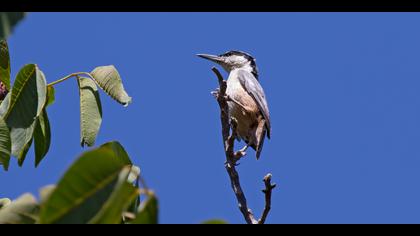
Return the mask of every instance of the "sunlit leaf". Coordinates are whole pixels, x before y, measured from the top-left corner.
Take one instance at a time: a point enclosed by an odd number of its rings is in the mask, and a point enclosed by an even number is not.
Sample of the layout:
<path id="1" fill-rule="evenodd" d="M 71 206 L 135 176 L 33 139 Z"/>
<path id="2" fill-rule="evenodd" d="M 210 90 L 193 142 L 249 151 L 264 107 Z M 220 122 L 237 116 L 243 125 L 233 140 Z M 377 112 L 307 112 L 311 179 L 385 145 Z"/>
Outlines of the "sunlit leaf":
<path id="1" fill-rule="evenodd" d="M 80 156 L 64 175 L 46 201 L 42 204 L 40 216 L 40 223 L 88 223 L 102 208 L 113 192 L 118 183 L 119 175 L 123 169 L 131 166 L 132 164 L 127 154 L 122 146 L 117 142 L 110 142 L 96 149 L 86 152 Z"/>
<path id="2" fill-rule="evenodd" d="M 12 89 L 7 111 L 4 117 L 9 128 L 12 142 L 12 156 L 19 156 L 24 148 L 32 137 L 33 133 L 34 123 L 42 111 L 46 101 L 46 83 L 44 74 L 39 70 L 37 66 L 33 64 L 30 64 L 25 66 L 19 71 Z"/>
<path id="3" fill-rule="evenodd" d="M 124 88 L 121 78 L 118 72 L 114 66 L 110 65 L 111 66 L 103 66 L 95 68 L 91 73 L 91 74 L 98 85 L 112 98 L 121 104 L 126 106 L 132 102 L 132 98 L 128 95 Z"/>
<path id="4" fill-rule="evenodd" d="M 95 83 L 91 79 L 87 78 L 79 78 L 78 82 L 80 94 L 81 126 L 81 145 L 93 146 L 100 128 L 102 120 L 102 112 L 101 103 L 97 87 Z"/>

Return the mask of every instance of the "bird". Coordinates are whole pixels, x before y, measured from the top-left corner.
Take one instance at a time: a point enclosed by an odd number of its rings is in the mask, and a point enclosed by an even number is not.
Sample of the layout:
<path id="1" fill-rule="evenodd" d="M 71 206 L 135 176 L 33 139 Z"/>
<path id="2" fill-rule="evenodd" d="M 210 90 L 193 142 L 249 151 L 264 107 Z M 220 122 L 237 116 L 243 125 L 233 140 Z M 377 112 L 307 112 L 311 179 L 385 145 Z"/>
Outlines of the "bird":
<path id="1" fill-rule="evenodd" d="M 216 63 L 222 67 L 229 75 L 227 81 L 227 86 L 226 93 L 228 100 L 229 117 L 236 122 L 236 132 L 235 136 L 238 141 L 244 140 L 246 144 L 240 151 L 244 153 L 251 146 L 255 151 L 257 161 L 260 157 L 263 146 L 265 137 L 271 139 L 271 127 L 270 114 L 265 93 L 259 81 L 259 76 L 258 69 L 256 65 L 256 58 L 245 52 L 236 50 L 232 50 L 219 55 L 201 54 L 196 55 L 200 57 Z"/>

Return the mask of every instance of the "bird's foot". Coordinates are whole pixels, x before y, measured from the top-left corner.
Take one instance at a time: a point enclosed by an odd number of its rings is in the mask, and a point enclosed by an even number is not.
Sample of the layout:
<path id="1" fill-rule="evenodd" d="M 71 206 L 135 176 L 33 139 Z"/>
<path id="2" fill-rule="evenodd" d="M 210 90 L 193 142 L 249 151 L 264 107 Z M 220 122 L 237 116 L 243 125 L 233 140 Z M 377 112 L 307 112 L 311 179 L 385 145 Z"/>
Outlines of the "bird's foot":
<path id="1" fill-rule="evenodd" d="M 234 153 L 235 158 L 238 159 L 242 158 L 242 157 L 246 156 L 246 150 L 248 149 L 249 145 L 247 145 L 245 146 L 241 149 Z"/>
<path id="2" fill-rule="evenodd" d="M 239 160 L 240 159 L 245 156 L 246 156 L 246 152 L 244 151 L 238 151 L 234 153 L 234 158 Z"/>

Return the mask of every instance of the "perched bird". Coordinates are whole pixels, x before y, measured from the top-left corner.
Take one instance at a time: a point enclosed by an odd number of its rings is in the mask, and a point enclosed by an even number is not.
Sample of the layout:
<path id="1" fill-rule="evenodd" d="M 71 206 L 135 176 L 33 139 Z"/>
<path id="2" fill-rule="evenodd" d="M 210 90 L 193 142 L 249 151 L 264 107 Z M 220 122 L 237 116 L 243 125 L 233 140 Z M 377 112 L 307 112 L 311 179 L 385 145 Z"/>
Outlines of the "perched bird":
<path id="1" fill-rule="evenodd" d="M 196 54 L 200 57 L 215 62 L 224 68 L 229 74 L 227 81 L 226 95 L 228 96 L 229 115 L 231 119 L 235 120 L 237 124 L 235 137 L 239 140 L 245 140 L 246 146 L 239 151 L 245 152 L 250 145 L 256 152 L 256 158 L 259 159 L 266 135 L 270 139 L 271 128 L 269 111 L 264 91 L 259 82 L 258 77 L 258 72 L 255 60 L 252 56 L 247 53 L 240 51 L 229 51 L 218 56 L 205 54 Z"/>

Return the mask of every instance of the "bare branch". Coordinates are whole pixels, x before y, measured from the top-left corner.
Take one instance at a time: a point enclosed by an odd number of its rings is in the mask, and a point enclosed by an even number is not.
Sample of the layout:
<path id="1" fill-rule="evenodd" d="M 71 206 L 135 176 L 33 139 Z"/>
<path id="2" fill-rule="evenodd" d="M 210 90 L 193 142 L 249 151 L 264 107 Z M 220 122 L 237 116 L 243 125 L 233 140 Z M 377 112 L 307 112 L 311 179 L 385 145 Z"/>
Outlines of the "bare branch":
<path id="1" fill-rule="evenodd" d="M 265 189 L 261 191 L 265 194 L 265 205 L 264 210 L 260 219 L 258 222 L 258 224 L 264 224 L 271 208 L 271 197 L 272 191 L 276 186 L 276 184 L 271 184 L 271 179 L 272 175 L 269 173 L 264 177 Z"/>
<path id="2" fill-rule="evenodd" d="M 217 98 L 217 100 L 221 111 L 220 119 L 221 117 L 222 130 L 222 134 L 226 158 L 225 167 L 230 178 L 232 188 L 237 199 L 239 208 L 245 220 L 249 224 L 263 224 L 265 221 L 271 207 L 271 193 L 275 185 L 271 185 L 271 174 L 268 174 L 264 179 L 266 189 L 264 189 L 266 205 L 262 216 L 260 220 L 256 220 L 252 212 L 248 207 L 246 198 L 241 186 L 238 173 L 236 169 L 237 162 L 246 154 L 240 151 L 236 152 L 234 150 L 234 144 L 237 124 L 235 120 L 230 120 L 229 116 L 228 103 L 231 99 L 226 94 L 227 84 L 220 72 L 215 66 L 211 69 L 217 76 L 219 84 L 219 88 L 211 93 Z M 230 132 L 231 128 L 233 132 Z"/>

